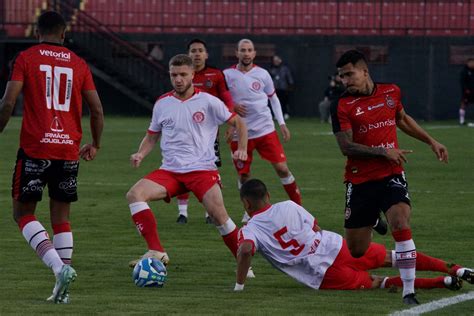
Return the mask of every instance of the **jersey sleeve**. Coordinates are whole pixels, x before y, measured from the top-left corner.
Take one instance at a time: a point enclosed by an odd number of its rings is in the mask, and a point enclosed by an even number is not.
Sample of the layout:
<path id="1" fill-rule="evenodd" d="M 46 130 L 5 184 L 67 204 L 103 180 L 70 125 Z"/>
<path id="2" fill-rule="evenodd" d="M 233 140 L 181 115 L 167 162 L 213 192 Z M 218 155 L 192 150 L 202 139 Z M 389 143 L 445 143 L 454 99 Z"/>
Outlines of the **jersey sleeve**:
<path id="1" fill-rule="evenodd" d="M 85 76 L 83 84 L 82 91 L 87 91 L 96 90 L 96 89 L 92 76 L 90 69 L 86 63 L 84 61 L 85 72 Z"/>
<path id="2" fill-rule="evenodd" d="M 330 109 L 331 110 L 331 114 L 333 133 L 335 134 L 338 132 L 352 129 L 352 126 L 349 117 L 348 113 L 344 110 L 343 99 L 341 99 L 336 102 L 333 103 Z"/>
<path id="3" fill-rule="evenodd" d="M 218 73 L 217 86 L 218 98 L 224 102 L 227 107 L 230 111 L 233 111 L 233 100 L 229 90 L 227 84 L 225 77 L 222 71 L 219 71 Z"/>
<path id="4" fill-rule="evenodd" d="M 238 244 L 239 248 L 240 246 L 243 242 L 250 242 L 252 245 L 252 255 L 256 254 L 255 253 L 258 249 L 258 245 L 257 240 L 255 235 L 249 227 L 248 224 L 240 229 L 238 236 Z"/>
<path id="5" fill-rule="evenodd" d="M 229 110 L 223 102 L 219 99 L 210 95 L 208 95 L 209 100 L 213 115 L 215 120 L 219 125 L 222 124 L 227 121 L 235 115 L 235 114 L 229 111 Z"/>
<path id="6" fill-rule="evenodd" d="M 26 67 L 26 62 L 23 54 L 20 53 L 20 54 L 16 56 L 12 63 L 9 79 L 9 81 L 19 81 L 23 82 L 27 66 Z"/>
<path id="7" fill-rule="evenodd" d="M 152 118 L 147 132 L 150 134 L 154 134 L 162 132 L 161 131 L 161 126 L 159 123 L 159 102 L 158 100 L 155 104 L 153 111 Z"/>
<path id="8" fill-rule="evenodd" d="M 402 96 L 401 95 L 401 89 L 397 86 L 395 84 L 396 97 L 397 95 L 396 102 L 397 102 L 396 107 L 396 112 L 400 112 L 404 109 L 403 105 L 401 101 Z"/>
<path id="9" fill-rule="evenodd" d="M 274 84 L 272 79 L 268 71 L 265 71 L 265 75 L 263 78 L 264 87 L 264 91 L 269 97 L 273 95 L 275 92 Z"/>

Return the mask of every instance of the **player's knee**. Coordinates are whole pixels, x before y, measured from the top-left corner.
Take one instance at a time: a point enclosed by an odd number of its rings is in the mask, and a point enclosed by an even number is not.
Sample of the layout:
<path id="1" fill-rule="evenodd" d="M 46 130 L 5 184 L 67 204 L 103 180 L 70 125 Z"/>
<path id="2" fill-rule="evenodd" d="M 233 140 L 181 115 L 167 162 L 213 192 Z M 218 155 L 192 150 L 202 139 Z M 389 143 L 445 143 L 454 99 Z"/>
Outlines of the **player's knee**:
<path id="1" fill-rule="evenodd" d="M 128 203 L 132 203 L 140 201 L 143 201 L 143 199 L 142 199 L 139 191 L 133 188 L 131 188 L 126 194 L 126 198 L 128 202 Z"/>
<path id="2" fill-rule="evenodd" d="M 291 175 L 290 171 L 286 165 L 277 165 L 275 169 L 277 173 L 280 178 L 286 178 Z"/>

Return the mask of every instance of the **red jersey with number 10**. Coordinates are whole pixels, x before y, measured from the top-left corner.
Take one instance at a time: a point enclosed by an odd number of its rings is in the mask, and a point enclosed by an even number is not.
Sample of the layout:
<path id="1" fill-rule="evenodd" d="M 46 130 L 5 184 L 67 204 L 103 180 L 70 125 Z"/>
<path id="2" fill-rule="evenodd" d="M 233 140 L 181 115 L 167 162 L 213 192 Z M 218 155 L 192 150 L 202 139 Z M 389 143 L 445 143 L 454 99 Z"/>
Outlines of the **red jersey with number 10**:
<path id="1" fill-rule="evenodd" d="M 82 136 L 81 120 L 82 112 L 82 91 L 96 89 L 89 69 L 85 61 L 68 49 L 59 44 L 49 43 L 41 43 L 21 52 L 14 61 L 9 81 L 23 81 L 24 111 L 20 139 L 20 146 L 29 157 L 40 159 L 69 160 L 79 160 L 79 148 Z"/>
<path id="2" fill-rule="evenodd" d="M 394 148 L 398 148 L 396 117 L 397 112 L 403 111 L 403 106 L 400 100 L 400 91 L 399 87 L 393 84 L 375 84 L 374 90 L 372 94 L 368 96 L 358 95 L 345 95 L 341 96 L 336 108 L 332 110 L 332 118 L 333 132 L 336 133 L 340 131 L 352 130 L 353 138 L 353 142 L 372 147 Z M 345 180 L 355 184 L 376 180 L 395 174 L 401 174 L 403 170 L 402 166 L 394 164 L 385 158 L 381 157 L 367 158 L 348 157 L 345 172 Z"/>

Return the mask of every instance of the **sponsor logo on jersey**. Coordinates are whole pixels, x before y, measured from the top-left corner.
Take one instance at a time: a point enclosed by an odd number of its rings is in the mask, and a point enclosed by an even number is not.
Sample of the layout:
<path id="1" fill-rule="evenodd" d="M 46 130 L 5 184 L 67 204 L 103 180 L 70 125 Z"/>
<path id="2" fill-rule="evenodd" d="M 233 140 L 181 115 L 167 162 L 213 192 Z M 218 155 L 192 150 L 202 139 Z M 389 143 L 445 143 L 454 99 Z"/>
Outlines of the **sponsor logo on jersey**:
<path id="1" fill-rule="evenodd" d="M 389 95 L 387 95 L 386 98 L 386 103 L 389 108 L 394 108 L 395 106 L 395 102 L 391 96 Z"/>
<path id="2" fill-rule="evenodd" d="M 368 110 L 370 111 L 384 106 L 386 104 L 382 103 L 378 103 L 380 104 L 377 104 L 373 106 L 368 106 Z"/>
<path id="3" fill-rule="evenodd" d="M 391 89 L 384 90 L 382 93 L 387 94 L 385 93 L 389 93 L 395 91 L 395 89 L 393 88 L 389 88 Z"/>
<path id="4" fill-rule="evenodd" d="M 27 185 L 22 188 L 23 192 L 43 192 L 44 186 L 42 181 L 40 180 L 42 179 L 36 179 L 28 182 Z"/>
<path id="5" fill-rule="evenodd" d="M 236 162 L 236 165 L 237 169 L 243 169 L 244 167 L 244 165 L 243 161 L 239 160 Z"/>
<path id="6" fill-rule="evenodd" d="M 382 128 L 384 127 L 388 127 L 396 125 L 396 123 L 395 119 L 387 119 L 387 120 L 374 123 L 369 123 L 368 128 L 369 130 Z"/>
<path id="7" fill-rule="evenodd" d="M 356 111 L 355 115 L 357 116 L 361 115 L 365 113 L 366 112 L 362 111 L 361 107 L 357 107 L 356 110 Z"/>
<path id="8" fill-rule="evenodd" d="M 161 125 L 164 130 L 165 129 L 172 129 L 174 126 L 174 122 L 172 118 L 167 118 L 165 119 L 161 122 Z"/>
<path id="9" fill-rule="evenodd" d="M 365 125 L 361 125 L 359 129 L 359 133 L 366 133 L 368 130 L 367 126 Z"/>
<path id="10" fill-rule="evenodd" d="M 393 142 L 389 143 L 387 141 L 386 143 L 382 143 L 378 145 L 373 145 L 370 147 L 377 148 L 381 148 L 390 149 L 395 148 L 395 143 Z"/>
<path id="11" fill-rule="evenodd" d="M 260 90 L 261 86 L 260 82 L 256 81 L 252 83 L 252 89 L 256 90 Z"/>
<path id="12" fill-rule="evenodd" d="M 351 208 L 347 207 L 345 209 L 345 218 L 347 221 L 350 217 L 351 215 Z"/>
<path id="13" fill-rule="evenodd" d="M 199 112 L 195 112 L 192 117 L 194 122 L 199 123 L 203 122 L 205 118 L 205 116 L 203 112 L 197 111 Z"/>
<path id="14" fill-rule="evenodd" d="M 69 52 L 57 52 L 49 50 L 40 50 L 40 54 L 43 56 L 50 57 L 54 57 L 54 58 L 63 60 L 70 61 L 71 57 L 71 53 Z"/>
<path id="15" fill-rule="evenodd" d="M 349 102 L 346 103 L 349 105 L 354 104 L 356 102 L 360 100 L 360 98 L 357 98 Z"/>

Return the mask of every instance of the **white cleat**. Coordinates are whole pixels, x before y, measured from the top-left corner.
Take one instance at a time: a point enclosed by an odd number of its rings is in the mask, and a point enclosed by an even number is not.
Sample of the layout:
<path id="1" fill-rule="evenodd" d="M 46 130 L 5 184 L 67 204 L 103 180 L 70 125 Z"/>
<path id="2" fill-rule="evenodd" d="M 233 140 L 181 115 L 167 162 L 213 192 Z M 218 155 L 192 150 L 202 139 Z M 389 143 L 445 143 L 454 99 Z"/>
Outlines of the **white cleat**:
<path id="1" fill-rule="evenodd" d="M 136 264 L 142 260 L 143 259 L 150 258 L 154 258 L 160 261 L 166 266 L 169 264 L 169 257 L 166 252 L 162 252 L 154 250 L 148 250 L 143 256 L 138 259 L 130 261 L 129 266 L 130 268 L 134 268 Z"/>
<path id="2" fill-rule="evenodd" d="M 254 278 L 256 277 L 252 268 L 253 267 L 250 267 L 247 273 L 247 278 Z"/>
<path id="3" fill-rule="evenodd" d="M 61 269 L 60 273 L 56 277 L 56 282 L 51 296 L 47 298 L 47 301 L 52 301 L 57 304 L 61 303 L 65 304 L 69 303 L 69 288 L 70 284 L 76 279 L 77 275 L 76 271 L 69 265 L 64 265 Z"/>

